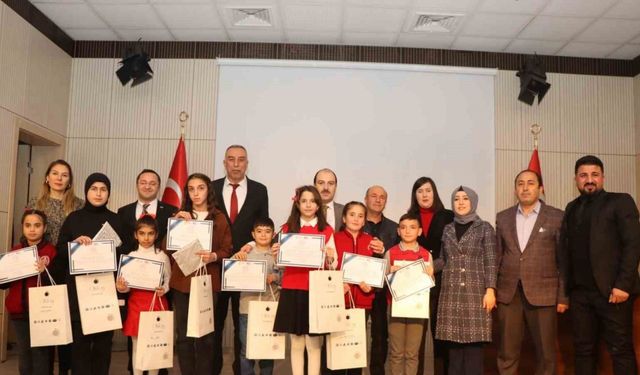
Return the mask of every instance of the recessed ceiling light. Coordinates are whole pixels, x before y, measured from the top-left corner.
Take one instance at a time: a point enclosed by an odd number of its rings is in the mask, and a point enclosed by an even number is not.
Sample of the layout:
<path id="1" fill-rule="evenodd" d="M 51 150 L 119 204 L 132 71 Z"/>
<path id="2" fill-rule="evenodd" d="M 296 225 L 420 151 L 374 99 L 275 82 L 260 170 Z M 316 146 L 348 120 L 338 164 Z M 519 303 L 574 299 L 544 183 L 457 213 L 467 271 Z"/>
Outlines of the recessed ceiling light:
<path id="1" fill-rule="evenodd" d="M 270 8 L 261 7 L 251 8 L 244 7 L 242 8 L 230 8 L 231 12 L 231 24 L 235 27 L 273 27 Z"/>
<path id="2" fill-rule="evenodd" d="M 464 14 L 443 14 L 421 13 L 419 12 L 414 15 L 414 22 L 412 23 L 409 31 L 415 32 L 438 33 L 451 33 L 455 31 L 460 24 Z"/>

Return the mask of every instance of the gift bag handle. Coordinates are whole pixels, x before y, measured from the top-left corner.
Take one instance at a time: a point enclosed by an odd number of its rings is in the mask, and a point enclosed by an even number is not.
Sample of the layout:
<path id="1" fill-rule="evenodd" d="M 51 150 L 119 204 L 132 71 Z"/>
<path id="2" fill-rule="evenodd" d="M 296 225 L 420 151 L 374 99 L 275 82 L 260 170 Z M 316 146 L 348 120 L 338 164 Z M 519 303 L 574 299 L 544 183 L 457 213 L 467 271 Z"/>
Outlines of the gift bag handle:
<path id="1" fill-rule="evenodd" d="M 158 301 L 161 308 L 161 311 L 165 311 L 166 310 L 164 306 L 163 305 L 161 297 L 158 296 L 158 294 L 157 290 L 155 290 L 153 295 L 149 309 L 149 311 L 154 311 L 155 304 L 156 300 L 156 296 Z"/>
<path id="2" fill-rule="evenodd" d="M 269 284 L 269 287 L 270 293 L 272 297 L 273 302 L 277 302 L 275 295 L 273 291 L 273 288 L 271 284 Z M 259 301 L 262 301 L 262 296 L 263 292 L 262 291 L 259 295 Z"/>
<path id="3" fill-rule="evenodd" d="M 351 292 L 351 288 L 349 288 L 347 292 L 347 293 L 349 296 L 349 300 L 351 304 L 351 308 L 356 308 L 356 307 L 353 296 Z"/>
<path id="4" fill-rule="evenodd" d="M 51 285 L 53 286 L 57 285 L 49 272 L 47 267 L 44 268 L 44 269 L 49 278 L 50 282 Z M 42 286 L 41 279 L 41 274 L 43 273 L 39 272 L 37 276 L 37 282 L 36 287 L 40 287 Z"/>

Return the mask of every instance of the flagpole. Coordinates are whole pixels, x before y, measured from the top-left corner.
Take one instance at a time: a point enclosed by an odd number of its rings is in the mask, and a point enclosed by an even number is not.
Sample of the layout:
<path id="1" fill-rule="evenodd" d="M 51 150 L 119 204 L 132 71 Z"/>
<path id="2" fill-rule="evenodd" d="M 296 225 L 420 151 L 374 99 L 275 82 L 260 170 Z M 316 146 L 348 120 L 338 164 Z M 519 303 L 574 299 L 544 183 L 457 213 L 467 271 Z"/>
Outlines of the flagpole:
<path id="1" fill-rule="evenodd" d="M 538 150 L 538 148 L 539 134 L 540 134 L 542 130 L 540 125 L 536 124 L 532 124 L 530 128 L 530 130 L 533 136 L 534 140 L 534 150 Z"/>
<path id="2" fill-rule="evenodd" d="M 185 111 L 183 111 L 179 114 L 180 128 L 180 136 L 181 140 L 184 140 L 185 131 L 186 127 L 186 123 L 189 118 L 189 114 Z"/>

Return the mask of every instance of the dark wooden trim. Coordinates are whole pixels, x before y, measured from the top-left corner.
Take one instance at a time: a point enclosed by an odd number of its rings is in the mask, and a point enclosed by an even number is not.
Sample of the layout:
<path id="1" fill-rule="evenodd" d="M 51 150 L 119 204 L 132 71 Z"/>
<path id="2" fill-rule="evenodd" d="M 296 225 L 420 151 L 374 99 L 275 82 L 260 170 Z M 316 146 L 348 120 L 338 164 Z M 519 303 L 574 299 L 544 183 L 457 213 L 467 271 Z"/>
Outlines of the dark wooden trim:
<path id="1" fill-rule="evenodd" d="M 527 55 L 489 52 L 390 47 L 334 45 L 282 44 L 276 43 L 213 42 L 144 42 L 144 47 L 152 58 L 181 58 L 212 59 L 218 57 L 231 58 L 281 59 L 396 63 L 494 68 L 505 70 L 518 70 Z M 602 59 L 540 55 L 547 72 L 611 76 L 634 76 L 640 73 L 640 57 L 633 60 Z M 124 51 L 123 46 L 129 46 L 130 42 L 75 41 L 74 58 L 121 58 Z"/>
<path id="2" fill-rule="evenodd" d="M 53 42 L 70 56 L 74 56 L 74 40 L 70 37 L 60 28 L 49 19 L 39 10 L 27 0 L 2 0 L 5 4 L 19 15 Z"/>

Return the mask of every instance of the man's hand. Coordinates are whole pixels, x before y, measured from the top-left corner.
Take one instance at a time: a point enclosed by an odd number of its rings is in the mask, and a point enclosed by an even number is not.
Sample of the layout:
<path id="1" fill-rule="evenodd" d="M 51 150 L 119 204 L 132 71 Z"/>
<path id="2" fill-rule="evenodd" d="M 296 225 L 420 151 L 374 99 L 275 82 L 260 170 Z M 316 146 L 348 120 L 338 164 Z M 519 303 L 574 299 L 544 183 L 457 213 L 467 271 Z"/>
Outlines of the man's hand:
<path id="1" fill-rule="evenodd" d="M 561 314 L 562 314 L 568 310 L 569 309 L 569 305 L 567 304 L 557 304 L 557 312 Z"/>
<path id="2" fill-rule="evenodd" d="M 609 299 L 609 303 L 617 304 L 618 303 L 622 303 L 626 301 L 629 297 L 629 293 L 626 292 L 622 290 L 615 288 L 613 288 L 610 295 Z"/>

